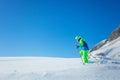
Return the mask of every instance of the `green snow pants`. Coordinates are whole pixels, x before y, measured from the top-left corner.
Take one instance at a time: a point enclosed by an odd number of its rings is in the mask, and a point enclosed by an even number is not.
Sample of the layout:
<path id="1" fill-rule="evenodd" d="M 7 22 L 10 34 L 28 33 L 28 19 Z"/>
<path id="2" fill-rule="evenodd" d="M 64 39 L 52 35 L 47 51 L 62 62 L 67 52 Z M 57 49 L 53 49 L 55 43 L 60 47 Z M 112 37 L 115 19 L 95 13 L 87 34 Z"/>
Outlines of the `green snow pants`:
<path id="1" fill-rule="evenodd" d="M 88 50 L 81 50 L 80 53 L 80 55 L 84 63 L 88 63 L 89 62 L 88 59 Z"/>

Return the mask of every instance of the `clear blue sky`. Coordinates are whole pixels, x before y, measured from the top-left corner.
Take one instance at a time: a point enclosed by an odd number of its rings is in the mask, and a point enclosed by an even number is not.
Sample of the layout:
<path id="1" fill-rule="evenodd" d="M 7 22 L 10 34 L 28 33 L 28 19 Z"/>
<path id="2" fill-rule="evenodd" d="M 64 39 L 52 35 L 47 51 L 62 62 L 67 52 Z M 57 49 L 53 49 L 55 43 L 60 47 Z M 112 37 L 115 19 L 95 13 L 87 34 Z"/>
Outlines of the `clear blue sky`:
<path id="1" fill-rule="evenodd" d="M 36 56 L 57 57 L 79 57 L 79 54 L 77 53 L 75 45 L 76 45 L 74 38 L 77 35 L 83 36 L 86 40 L 90 48 L 100 41 L 108 37 L 112 30 L 114 30 L 120 23 L 120 0 L 0 0 L 0 56 Z"/>

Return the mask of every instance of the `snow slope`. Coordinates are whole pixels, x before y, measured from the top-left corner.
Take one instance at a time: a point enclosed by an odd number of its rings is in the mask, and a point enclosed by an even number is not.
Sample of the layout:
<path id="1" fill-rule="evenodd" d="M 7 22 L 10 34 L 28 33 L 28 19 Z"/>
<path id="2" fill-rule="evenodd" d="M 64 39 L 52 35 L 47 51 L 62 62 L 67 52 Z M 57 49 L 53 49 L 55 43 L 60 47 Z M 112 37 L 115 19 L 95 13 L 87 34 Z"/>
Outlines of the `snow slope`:
<path id="1" fill-rule="evenodd" d="M 92 52 L 92 54 L 97 54 L 102 53 L 108 58 L 119 60 L 120 60 L 120 37 L 116 39 L 110 42 L 109 42 L 103 46 L 99 49 L 95 51 Z"/>
<path id="2" fill-rule="evenodd" d="M 120 75 L 120 65 L 118 64 L 103 64 L 91 63 L 84 65 L 83 66 L 80 58 L 57 58 L 39 57 L 0 57 L 0 80 L 119 80 L 120 78 L 119 73 Z"/>

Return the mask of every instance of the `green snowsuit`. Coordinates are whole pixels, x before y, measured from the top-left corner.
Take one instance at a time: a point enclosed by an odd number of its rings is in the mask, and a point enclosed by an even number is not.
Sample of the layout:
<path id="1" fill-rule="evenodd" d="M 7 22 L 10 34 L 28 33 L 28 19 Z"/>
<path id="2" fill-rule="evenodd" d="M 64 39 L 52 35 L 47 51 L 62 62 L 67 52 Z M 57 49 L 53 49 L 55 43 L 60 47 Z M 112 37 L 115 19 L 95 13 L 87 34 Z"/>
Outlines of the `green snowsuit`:
<path id="1" fill-rule="evenodd" d="M 81 51 L 79 52 L 81 57 L 82 58 L 84 63 L 88 63 L 89 62 L 88 59 L 88 53 L 89 49 L 87 44 L 83 38 L 82 38 L 78 41 L 79 43 L 80 48 L 81 46 Z"/>

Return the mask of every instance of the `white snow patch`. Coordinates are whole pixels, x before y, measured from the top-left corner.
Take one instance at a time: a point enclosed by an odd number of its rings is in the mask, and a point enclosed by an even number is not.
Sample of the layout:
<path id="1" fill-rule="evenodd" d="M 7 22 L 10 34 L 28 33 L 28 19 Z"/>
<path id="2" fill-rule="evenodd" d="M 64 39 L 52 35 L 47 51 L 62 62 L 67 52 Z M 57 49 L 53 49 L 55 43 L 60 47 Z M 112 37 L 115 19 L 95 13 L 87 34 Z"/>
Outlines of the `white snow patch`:
<path id="1" fill-rule="evenodd" d="M 120 79 L 120 75 L 119 77 L 120 71 L 120 65 L 118 64 L 103 64 L 89 63 L 83 66 L 80 58 L 56 58 L 38 57 L 0 57 L 0 80 L 116 80 Z"/>

